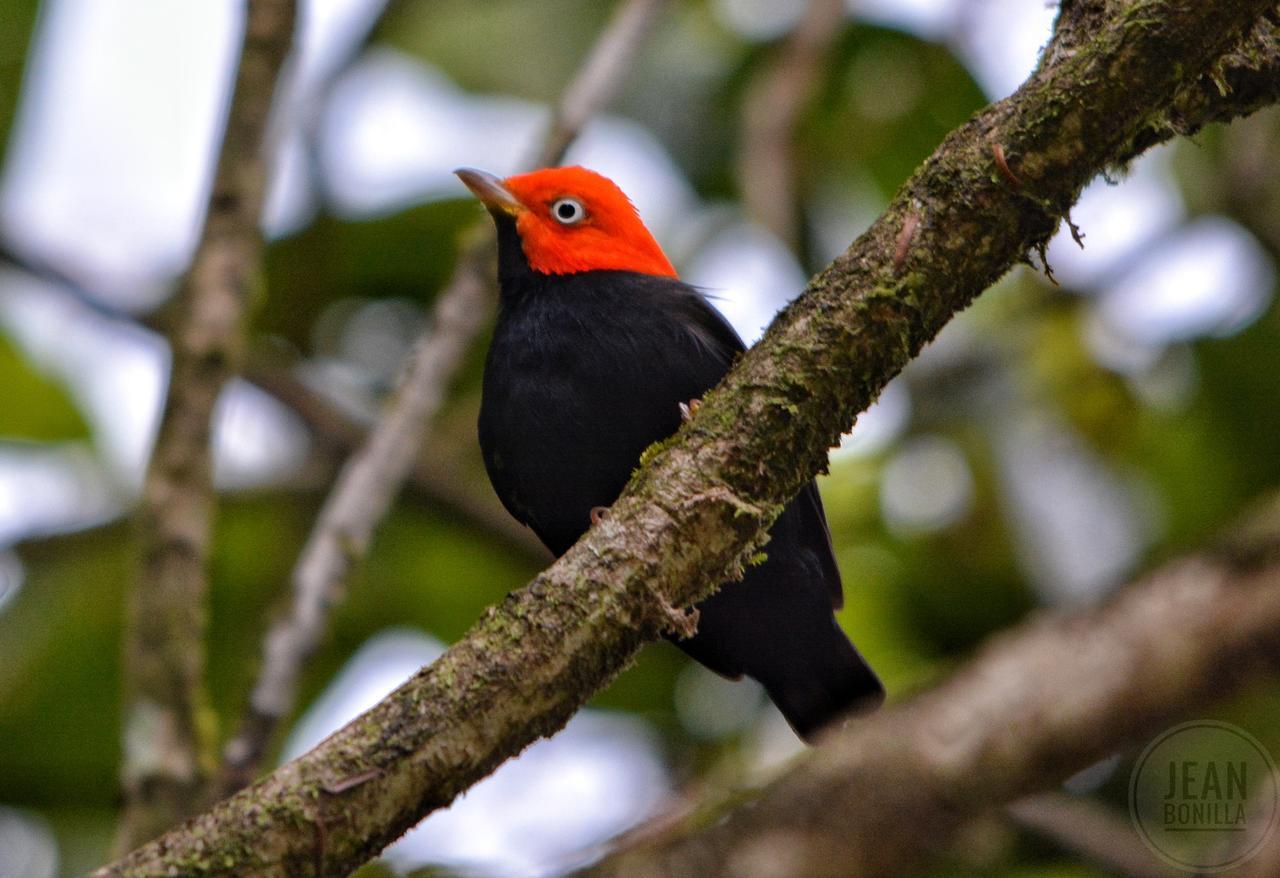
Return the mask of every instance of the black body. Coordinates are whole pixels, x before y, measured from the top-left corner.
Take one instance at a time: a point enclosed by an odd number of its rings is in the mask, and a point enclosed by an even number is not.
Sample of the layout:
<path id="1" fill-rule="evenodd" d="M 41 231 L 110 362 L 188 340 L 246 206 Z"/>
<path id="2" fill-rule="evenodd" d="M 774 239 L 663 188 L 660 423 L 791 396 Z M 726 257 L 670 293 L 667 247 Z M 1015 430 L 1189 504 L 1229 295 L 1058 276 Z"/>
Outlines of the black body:
<path id="1" fill-rule="evenodd" d="M 531 272 L 510 219 L 499 217 L 501 309 L 485 368 L 479 437 L 489 477 L 510 514 L 531 528 L 556 556 L 564 553 L 589 526 L 592 507 L 608 506 L 617 498 L 646 447 L 676 431 L 682 422 L 678 403 L 698 398 L 721 380 L 743 345 L 736 333 L 696 290 L 674 279 L 620 271 L 597 271 L 551 276 Z M 710 669 L 733 678 L 745 673 L 759 681 L 796 731 L 804 737 L 855 704 L 877 705 L 884 695 L 880 682 L 835 622 L 833 612 L 842 602 L 841 584 L 819 495 L 811 482 L 777 519 L 766 547 L 767 560 L 701 604 L 698 634 L 676 645 Z"/>

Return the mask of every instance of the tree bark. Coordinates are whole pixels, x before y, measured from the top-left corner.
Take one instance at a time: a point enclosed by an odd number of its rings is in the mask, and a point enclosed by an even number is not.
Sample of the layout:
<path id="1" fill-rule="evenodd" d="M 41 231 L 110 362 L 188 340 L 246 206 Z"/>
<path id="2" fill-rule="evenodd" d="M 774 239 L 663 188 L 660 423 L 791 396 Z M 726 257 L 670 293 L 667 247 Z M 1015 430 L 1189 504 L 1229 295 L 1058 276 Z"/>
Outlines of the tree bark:
<path id="1" fill-rule="evenodd" d="M 375 707 L 315 749 L 181 828 L 98 872 L 99 876 L 164 874 L 342 875 L 538 738 L 553 732 L 663 630 L 687 630 L 691 620 L 681 611 L 740 573 L 782 505 L 826 463 L 826 450 L 912 356 L 954 315 L 1033 247 L 1042 247 L 1083 186 L 1098 172 L 1131 156 L 1138 140 L 1266 12 L 1274 13 L 1274 0 L 1245 0 L 1222 7 L 1191 0 L 1144 0 L 1115 11 L 1090 39 L 1036 73 L 1013 97 L 991 106 L 953 133 L 904 186 L 883 216 L 788 307 L 675 437 L 648 450 L 633 481 L 608 515 L 557 563 L 485 615 L 461 642 Z"/>
<path id="2" fill-rule="evenodd" d="M 171 375 L 157 439 L 138 512 L 140 567 L 129 601 L 125 651 L 124 810 L 117 846 L 126 851 L 209 804 L 208 781 L 216 764 L 216 724 L 204 690 L 204 637 L 208 583 L 207 560 L 215 500 L 212 483 L 211 418 L 219 395 L 241 360 L 243 317 L 257 277 L 262 242 L 259 221 L 266 185 L 265 147 L 269 110 L 293 31 L 296 0 L 251 0 L 247 8 L 243 47 L 204 226 L 194 259 L 175 296 Z"/>

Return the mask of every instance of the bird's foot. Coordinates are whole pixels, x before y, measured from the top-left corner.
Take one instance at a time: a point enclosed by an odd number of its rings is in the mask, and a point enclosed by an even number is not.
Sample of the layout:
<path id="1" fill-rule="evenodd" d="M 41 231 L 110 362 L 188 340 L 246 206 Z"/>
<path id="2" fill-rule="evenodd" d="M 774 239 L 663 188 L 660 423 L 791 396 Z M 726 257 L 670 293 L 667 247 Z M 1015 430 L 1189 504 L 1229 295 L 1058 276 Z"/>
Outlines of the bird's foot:
<path id="1" fill-rule="evenodd" d="M 595 506 L 590 511 L 590 521 L 593 526 L 598 524 L 607 517 L 609 512 L 608 507 L 602 506 Z"/>
<path id="2" fill-rule="evenodd" d="M 695 398 L 685 402 L 681 402 L 678 404 L 681 416 L 683 422 L 688 422 L 696 414 L 702 403 L 701 399 Z"/>

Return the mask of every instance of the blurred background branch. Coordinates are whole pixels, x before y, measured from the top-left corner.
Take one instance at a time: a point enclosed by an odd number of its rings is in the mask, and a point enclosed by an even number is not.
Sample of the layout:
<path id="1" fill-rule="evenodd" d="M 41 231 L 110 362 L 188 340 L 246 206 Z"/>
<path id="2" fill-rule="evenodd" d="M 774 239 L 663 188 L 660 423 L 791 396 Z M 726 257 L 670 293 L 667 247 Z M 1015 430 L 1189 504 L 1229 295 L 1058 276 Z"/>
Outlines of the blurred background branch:
<path id="1" fill-rule="evenodd" d="M 1132 878 L 1177 878 L 1185 873 L 1156 859 L 1135 832 L 1129 815 L 1109 809 L 1088 797 L 1059 791 L 1050 791 L 1033 794 L 1013 802 L 1006 809 L 1007 816 L 1015 825 L 1048 841 L 1111 873 Z"/>
<path id="2" fill-rule="evenodd" d="M 424 436 L 481 329 L 488 325 L 494 304 L 492 235 L 485 220 L 464 234 L 464 244 L 451 280 L 436 298 L 431 321 L 417 340 L 384 413 L 341 471 L 292 573 L 290 610 L 270 628 L 264 644 L 262 666 L 238 734 L 226 745 L 222 789 L 229 795 L 256 777 L 279 722 L 293 709 L 302 665 L 319 644 L 333 606 L 343 599 L 349 570 L 365 557 L 372 535 L 431 439 Z M 628 0 L 621 5 L 565 91 L 533 168 L 557 164 L 582 127 L 616 92 L 666 0 Z"/>
<path id="3" fill-rule="evenodd" d="M 216 745 L 216 721 L 205 694 L 205 638 L 208 592 L 208 558 L 215 502 L 212 479 L 211 424 L 215 403 L 226 382 L 236 373 L 242 356 L 245 314 L 259 282 L 262 237 L 259 222 L 267 188 L 268 121 L 278 78 L 291 43 L 295 19 L 295 0 L 251 0 L 247 7 L 243 46 L 204 227 L 194 259 L 175 296 L 175 325 L 170 335 L 173 370 L 137 517 L 141 567 L 130 597 L 125 649 L 126 692 L 123 779 L 126 800 L 119 841 L 121 851 L 135 847 L 206 804 Z"/>
<path id="4" fill-rule="evenodd" d="M 1034 790 L 1051 789 L 1073 774 L 1260 679 L 1272 681 L 1280 658 L 1280 494 L 1272 494 L 1215 550 L 1167 564 L 1098 609 L 1075 615 L 1041 618 L 999 636 L 940 686 L 874 716 L 853 720 L 756 795 L 732 794 L 728 803 L 695 810 L 682 827 L 632 850 L 623 850 L 581 874 L 593 876 L 730 876 L 748 878 L 896 875 L 944 853 L 965 822 Z M 1107 834 L 1077 826 L 1082 814 L 1055 799 L 1022 801 L 1012 812 L 1019 822 L 1100 842 Z M 1114 844 L 1106 849 L 1113 869 L 1133 874 L 1113 853 Z"/>
<path id="5" fill-rule="evenodd" d="M 545 563 L 549 558 L 547 551 L 530 531 L 511 518 L 495 497 L 482 491 L 468 480 L 455 459 L 456 450 L 443 447 L 443 441 L 433 442 L 429 435 L 423 439 L 408 476 L 411 486 L 428 500 L 462 520 L 468 521 L 538 563 Z M 369 431 L 365 425 L 344 412 L 286 368 L 264 357 L 252 358 L 246 368 L 246 378 L 287 406 L 313 430 L 321 453 L 334 459 L 344 460 L 366 444 Z"/>
<path id="6" fill-rule="evenodd" d="M 592 48 L 580 70 L 566 88 L 563 97 L 554 108 L 549 131 L 529 167 L 533 169 L 561 164 L 567 150 L 593 116 L 612 101 L 631 71 L 638 52 L 655 26 L 659 15 L 668 4 L 669 0 L 627 0 L 617 7 L 610 22 Z"/>
<path id="7" fill-rule="evenodd" d="M 845 14 L 844 0 L 808 0 L 802 16 L 757 77 L 750 83 L 742 107 L 739 151 L 737 155 L 737 179 L 746 211 L 801 256 L 801 262 L 807 266 L 812 262 L 803 256 L 807 240 L 803 214 L 802 181 L 799 177 L 799 122 L 812 107 L 817 91 L 822 87 L 832 51 L 842 32 L 839 26 Z"/>

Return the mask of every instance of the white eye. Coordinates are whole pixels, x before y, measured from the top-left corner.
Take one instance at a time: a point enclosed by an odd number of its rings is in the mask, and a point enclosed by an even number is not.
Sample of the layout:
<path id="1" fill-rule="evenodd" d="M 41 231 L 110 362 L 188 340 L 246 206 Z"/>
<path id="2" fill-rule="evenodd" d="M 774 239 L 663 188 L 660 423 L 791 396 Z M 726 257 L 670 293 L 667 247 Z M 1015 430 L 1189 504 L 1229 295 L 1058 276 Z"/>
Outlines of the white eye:
<path id="1" fill-rule="evenodd" d="M 559 222 L 565 225 L 573 225 L 583 220 L 586 216 L 585 207 L 576 198 L 564 197 L 553 202 L 551 206 L 551 215 Z"/>

